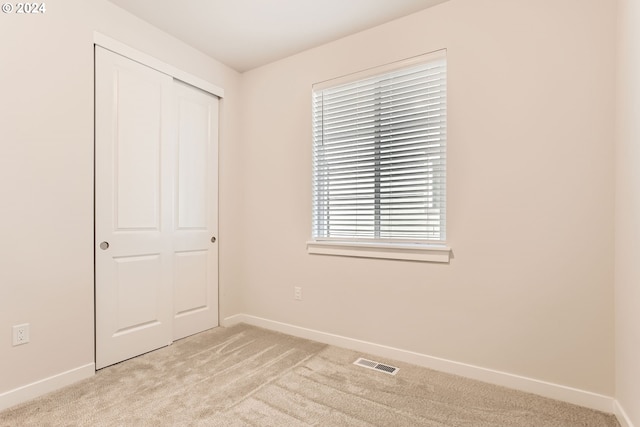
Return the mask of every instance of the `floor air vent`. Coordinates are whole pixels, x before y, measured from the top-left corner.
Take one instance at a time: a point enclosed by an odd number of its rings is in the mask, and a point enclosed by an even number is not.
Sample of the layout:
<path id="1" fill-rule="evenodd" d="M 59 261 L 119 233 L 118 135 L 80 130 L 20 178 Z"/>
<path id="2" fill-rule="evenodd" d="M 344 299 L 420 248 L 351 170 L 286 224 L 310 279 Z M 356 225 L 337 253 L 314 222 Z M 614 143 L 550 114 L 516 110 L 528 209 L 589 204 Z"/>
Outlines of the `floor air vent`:
<path id="1" fill-rule="evenodd" d="M 358 358 L 354 363 L 356 365 L 361 366 L 366 368 L 380 371 L 388 374 L 395 375 L 399 370 L 399 368 L 366 359 L 362 358 Z"/>

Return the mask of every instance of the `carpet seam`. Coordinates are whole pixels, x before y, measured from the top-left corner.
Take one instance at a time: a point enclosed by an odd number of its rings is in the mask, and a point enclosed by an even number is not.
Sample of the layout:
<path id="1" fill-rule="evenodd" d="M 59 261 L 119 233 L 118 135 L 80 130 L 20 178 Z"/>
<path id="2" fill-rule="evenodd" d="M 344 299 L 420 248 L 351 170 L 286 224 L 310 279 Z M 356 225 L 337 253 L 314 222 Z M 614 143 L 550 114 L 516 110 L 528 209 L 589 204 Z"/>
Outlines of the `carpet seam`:
<path id="1" fill-rule="evenodd" d="M 315 353 L 308 356 L 301 360 L 297 363 L 286 370 L 273 377 L 272 379 L 266 382 L 255 389 L 226 409 L 228 411 L 255 394 L 259 391 L 293 370 L 306 362 L 317 355 L 317 354 L 325 348 L 319 350 Z"/>

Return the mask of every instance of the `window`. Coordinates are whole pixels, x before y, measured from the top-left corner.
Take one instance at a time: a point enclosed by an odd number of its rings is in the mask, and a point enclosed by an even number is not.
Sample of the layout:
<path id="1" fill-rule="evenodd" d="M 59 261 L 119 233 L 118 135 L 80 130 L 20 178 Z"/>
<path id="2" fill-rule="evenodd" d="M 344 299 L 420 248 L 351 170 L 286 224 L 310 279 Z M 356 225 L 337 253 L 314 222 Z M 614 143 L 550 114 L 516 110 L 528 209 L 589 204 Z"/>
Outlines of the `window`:
<path id="1" fill-rule="evenodd" d="M 437 250 L 437 245 L 445 247 L 446 227 L 446 58 L 444 52 L 438 52 L 343 78 L 313 85 L 313 241 L 309 243 L 310 253 L 326 253 L 328 247 L 338 247 L 341 255 L 369 256 L 361 253 L 367 247 L 369 253 L 380 253 L 379 249 L 396 254 L 393 258 L 407 258 L 401 253 L 413 250 Z"/>

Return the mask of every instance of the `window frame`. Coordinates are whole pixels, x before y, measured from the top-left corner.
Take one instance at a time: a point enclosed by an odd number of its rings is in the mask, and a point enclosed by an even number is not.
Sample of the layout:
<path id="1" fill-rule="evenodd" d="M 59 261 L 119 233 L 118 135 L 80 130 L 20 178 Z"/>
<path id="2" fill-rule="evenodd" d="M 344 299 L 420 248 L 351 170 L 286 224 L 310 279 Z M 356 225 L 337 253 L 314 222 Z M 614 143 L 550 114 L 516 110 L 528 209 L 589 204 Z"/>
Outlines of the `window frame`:
<path id="1" fill-rule="evenodd" d="M 386 238 L 343 238 L 314 236 L 317 226 L 315 216 L 316 200 L 312 200 L 313 204 L 312 239 L 307 242 L 307 250 L 309 254 L 332 255 L 355 257 L 392 259 L 449 263 L 451 255 L 451 250 L 445 239 L 408 239 Z M 380 75 L 413 67 L 420 64 L 441 60 L 446 61 L 446 49 L 388 64 L 313 85 L 312 96 L 318 91 L 356 82 Z M 380 230 L 379 169 L 375 168 L 374 188 L 378 188 L 374 198 L 374 234 Z M 446 237 L 446 219 L 442 219 L 443 233 Z M 445 181 L 445 195 L 444 200 L 446 205 L 446 178 Z M 379 147 L 377 140 L 372 146 Z M 443 214 L 446 215 L 446 207 Z M 446 164 L 446 155 L 444 162 Z"/>

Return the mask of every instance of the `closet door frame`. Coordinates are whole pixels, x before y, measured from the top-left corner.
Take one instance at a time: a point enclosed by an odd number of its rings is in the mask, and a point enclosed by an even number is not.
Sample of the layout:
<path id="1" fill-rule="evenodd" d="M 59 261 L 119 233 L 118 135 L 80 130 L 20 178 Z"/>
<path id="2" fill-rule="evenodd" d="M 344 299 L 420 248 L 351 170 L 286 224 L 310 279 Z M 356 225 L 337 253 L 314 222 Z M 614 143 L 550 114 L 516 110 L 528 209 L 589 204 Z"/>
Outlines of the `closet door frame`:
<path id="1" fill-rule="evenodd" d="M 220 87 L 157 59 L 152 56 L 131 47 L 110 37 L 98 32 L 94 32 L 94 44 L 102 47 L 168 75 L 176 79 L 223 99 L 224 97 L 224 90 Z"/>

